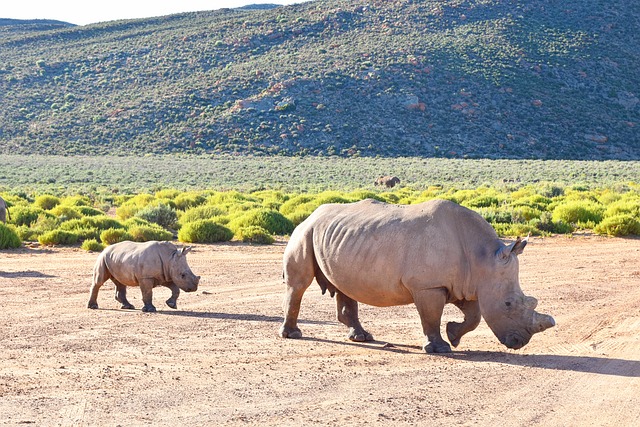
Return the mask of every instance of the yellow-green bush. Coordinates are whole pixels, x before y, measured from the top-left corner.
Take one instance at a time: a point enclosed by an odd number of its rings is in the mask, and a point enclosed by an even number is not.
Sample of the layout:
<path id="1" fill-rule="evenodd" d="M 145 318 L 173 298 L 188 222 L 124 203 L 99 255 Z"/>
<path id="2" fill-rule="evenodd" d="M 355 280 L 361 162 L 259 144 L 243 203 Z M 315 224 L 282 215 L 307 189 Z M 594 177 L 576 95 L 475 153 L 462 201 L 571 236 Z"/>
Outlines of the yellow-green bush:
<path id="1" fill-rule="evenodd" d="M 192 221 L 203 219 L 210 219 L 224 215 L 227 213 L 225 210 L 218 206 L 212 205 L 204 205 L 188 209 L 181 215 L 179 219 L 181 223 L 194 222 Z"/>
<path id="2" fill-rule="evenodd" d="M 230 229 L 212 220 L 198 220 L 196 221 L 187 223 L 182 226 L 178 233 L 178 240 L 187 243 L 212 243 L 232 240 L 234 234 Z"/>
<path id="3" fill-rule="evenodd" d="M 79 238 L 78 234 L 73 232 L 57 229 L 45 233 L 39 236 L 38 239 L 39 243 L 46 246 L 59 245 L 72 245 L 78 242 Z"/>
<path id="4" fill-rule="evenodd" d="M 78 210 L 71 206 L 60 204 L 48 211 L 54 216 L 63 220 L 77 219 L 83 217 Z"/>
<path id="5" fill-rule="evenodd" d="M 86 239 L 88 240 L 84 240 L 81 246 L 82 249 L 91 252 L 100 252 L 105 249 L 105 245 L 99 242 L 95 239 Z"/>
<path id="6" fill-rule="evenodd" d="M 42 195 L 35 198 L 34 204 L 36 207 L 45 210 L 49 210 L 60 204 L 60 198 L 50 195 Z"/>
<path id="7" fill-rule="evenodd" d="M 13 227 L 0 223 L 0 249 L 16 248 L 21 246 L 22 242 L 20 238 Z"/>
<path id="8" fill-rule="evenodd" d="M 168 241 L 173 239 L 173 234 L 165 230 L 159 226 L 154 226 L 137 225 L 130 227 L 127 231 L 130 236 L 132 241 L 143 242 L 155 240 L 162 241 Z"/>
<path id="9" fill-rule="evenodd" d="M 569 200 L 561 203 L 556 206 L 553 211 L 552 216 L 553 221 L 556 222 L 562 221 L 566 223 L 581 225 L 591 223 L 599 223 L 602 219 L 604 211 L 604 207 L 601 205 L 590 200 Z"/>
<path id="10" fill-rule="evenodd" d="M 100 233 L 100 239 L 102 243 L 109 245 L 128 240 L 132 240 L 132 236 L 125 230 L 120 228 L 111 228 L 106 230 L 105 230 Z"/>
<path id="11" fill-rule="evenodd" d="M 640 222 L 637 216 L 629 214 L 618 214 L 618 215 L 607 217 L 594 227 L 594 233 L 603 234 L 614 236 L 640 235 Z"/>
<path id="12" fill-rule="evenodd" d="M 236 233 L 236 238 L 246 243 L 268 244 L 272 244 L 275 240 L 273 236 L 269 232 L 263 228 L 258 226 L 249 226 L 240 228 Z"/>
<path id="13" fill-rule="evenodd" d="M 265 209 L 259 209 L 255 210 L 249 211 L 242 215 L 231 220 L 228 225 L 229 228 L 236 231 L 243 227 L 256 226 L 261 227 L 272 234 L 283 235 L 290 234 L 294 228 L 293 222 L 280 213 L 281 212 Z"/>

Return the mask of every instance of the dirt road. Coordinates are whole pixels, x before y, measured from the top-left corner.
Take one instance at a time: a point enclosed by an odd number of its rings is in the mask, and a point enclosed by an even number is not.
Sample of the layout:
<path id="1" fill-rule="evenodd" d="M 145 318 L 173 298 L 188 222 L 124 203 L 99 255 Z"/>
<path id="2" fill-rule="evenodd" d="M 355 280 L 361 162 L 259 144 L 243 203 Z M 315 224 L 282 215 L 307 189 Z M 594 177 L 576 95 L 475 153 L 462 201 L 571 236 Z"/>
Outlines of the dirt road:
<path id="1" fill-rule="evenodd" d="M 500 345 L 484 322 L 465 337 L 453 355 L 424 355 L 420 323 L 414 306 L 383 308 L 361 306 L 361 321 L 378 341 L 364 344 L 346 341 L 346 328 L 335 320 L 335 303 L 313 284 L 303 300 L 300 323 L 305 339 L 287 341 L 276 336 L 282 319 L 281 257 L 285 245 L 255 246 L 229 244 L 197 246 L 188 258 L 195 273 L 203 276 L 198 292 L 179 296 L 177 311 L 163 305 L 170 292 L 165 287 L 154 291 L 155 314 L 141 313 L 140 291 L 131 288 L 128 298 L 139 310 L 123 311 L 113 299 L 113 285 L 109 282 L 99 294 L 100 310 L 86 309 L 92 266 L 97 255 L 77 249 L 25 249 L 0 252 L 0 361 L 0 425 L 75 426 L 197 425 L 328 426 L 371 425 L 554 426 L 640 426 L 640 240 L 581 237 L 534 238 L 520 258 L 522 289 L 540 300 L 538 310 L 554 316 L 558 326 L 535 336 L 525 348 L 514 352 Z M 447 307 L 444 322 L 461 317 L 456 307 Z"/>

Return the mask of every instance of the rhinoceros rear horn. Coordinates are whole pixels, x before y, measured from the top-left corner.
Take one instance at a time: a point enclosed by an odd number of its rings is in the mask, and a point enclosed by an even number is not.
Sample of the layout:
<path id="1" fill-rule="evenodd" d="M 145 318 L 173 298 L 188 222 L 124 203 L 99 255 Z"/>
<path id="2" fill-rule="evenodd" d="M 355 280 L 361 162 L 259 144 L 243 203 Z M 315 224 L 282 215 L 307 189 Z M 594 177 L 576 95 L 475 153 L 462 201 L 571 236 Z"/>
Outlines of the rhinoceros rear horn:
<path id="1" fill-rule="evenodd" d="M 533 321 L 533 333 L 541 332 L 556 325 L 555 321 L 552 316 L 547 315 L 534 312 Z"/>

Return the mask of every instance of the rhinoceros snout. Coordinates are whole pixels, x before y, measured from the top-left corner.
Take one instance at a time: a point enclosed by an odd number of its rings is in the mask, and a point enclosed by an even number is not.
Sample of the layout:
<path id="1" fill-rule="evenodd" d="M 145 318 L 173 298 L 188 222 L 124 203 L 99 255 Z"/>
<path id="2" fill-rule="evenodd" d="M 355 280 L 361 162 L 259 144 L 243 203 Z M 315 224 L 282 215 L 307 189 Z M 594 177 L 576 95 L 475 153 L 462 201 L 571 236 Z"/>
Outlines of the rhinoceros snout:
<path id="1" fill-rule="evenodd" d="M 503 340 L 501 340 L 502 344 L 511 349 L 517 350 L 525 346 L 529 342 L 530 338 L 528 338 L 516 333 L 511 333 L 506 336 Z"/>

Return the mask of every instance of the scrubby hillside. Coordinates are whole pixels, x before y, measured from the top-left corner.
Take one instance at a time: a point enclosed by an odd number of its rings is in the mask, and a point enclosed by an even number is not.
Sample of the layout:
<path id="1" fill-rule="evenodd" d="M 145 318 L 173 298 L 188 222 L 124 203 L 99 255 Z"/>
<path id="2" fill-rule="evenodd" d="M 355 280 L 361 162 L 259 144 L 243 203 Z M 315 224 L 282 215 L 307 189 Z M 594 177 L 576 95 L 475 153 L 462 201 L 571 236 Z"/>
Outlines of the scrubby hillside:
<path id="1" fill-rule="evenodd" d="M 640 159 L 640 77 L 639 10 L 637 1 L 459 0 L 426 1 L 319 0 L 303 4 L 264 10 L 223 10 L 28 32 L 0 31 L 0 151 L 5 153 L 112 154 L 162 152 L 216 152 L 295 155 L 432 156 L 487 158 L 600 159 Z"/>

